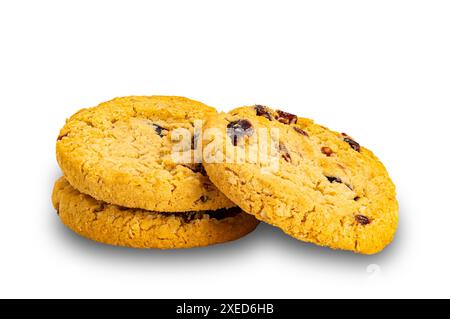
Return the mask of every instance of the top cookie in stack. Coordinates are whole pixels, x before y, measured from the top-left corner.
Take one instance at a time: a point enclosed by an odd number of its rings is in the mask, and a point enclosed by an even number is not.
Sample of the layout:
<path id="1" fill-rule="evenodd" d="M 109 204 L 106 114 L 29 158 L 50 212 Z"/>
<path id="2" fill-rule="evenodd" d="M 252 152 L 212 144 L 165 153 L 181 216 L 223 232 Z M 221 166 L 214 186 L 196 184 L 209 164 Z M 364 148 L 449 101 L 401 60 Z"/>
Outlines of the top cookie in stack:
<path id="1" fill-rule="evenodd" d="M 96 107 L 81 110 L 70 118 L 60 132 L 57 143 L 57 160 L 65 176 L 71 185 L 80 191 L 102 201 L 120 206 L 165 212 L 196 211 L 212 210 L 236 206 L 210 182 L 201 163 L 178 163 L 174 161 L 172 151 L 177 139 L 172 135 L 176 129 L 182 128 L 190 131 L 194 138 L 194 121 L 201 120 L 217 113 L 215 109 L 202 103 L 181 97 L 159 96 L 136 96 L 119 98 L 103 103 Z M 194 139 L 188 146 L 194 148 L 198 142 Z"/>

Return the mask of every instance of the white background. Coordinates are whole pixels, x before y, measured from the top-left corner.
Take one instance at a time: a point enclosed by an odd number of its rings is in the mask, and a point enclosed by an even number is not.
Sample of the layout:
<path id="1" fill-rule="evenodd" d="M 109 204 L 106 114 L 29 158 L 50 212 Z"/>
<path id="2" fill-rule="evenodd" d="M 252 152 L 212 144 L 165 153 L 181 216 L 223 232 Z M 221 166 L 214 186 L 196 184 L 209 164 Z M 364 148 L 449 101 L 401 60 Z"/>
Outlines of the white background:
<path id="1" fill-rule="evenodd" d="M 444 1 L 157 1 L 110 1 L 2 1 L 0 5 L 0 91 L 1 122 L 0 297 L 144 297 L 148 298 L 243 297 L 327 298 L 332 297 L 449 297 L 450 241 L 449 169 L 450 45 L 450 1 Z M 261 103 L 309 117 L 336 130 L 349 133 L 383 159 L 397 187 L 400 206 L 400 223 L 395 242 L 379 255 L 363 256 L 334 251 L 299 242 L 268 226 L 262 224 L 254 233 L 239 241 L 213 247 L 181 251 L 142 251 L 105 246 L 78 237 L 61 225 L 50 203 L 51 188 L 60 173 L 55 158 L 55 140 L 65 119 L 80 108 L 92 106 L 115 97 L 133 95 L 186 95 L 226 111 L 240 105 Z"/>

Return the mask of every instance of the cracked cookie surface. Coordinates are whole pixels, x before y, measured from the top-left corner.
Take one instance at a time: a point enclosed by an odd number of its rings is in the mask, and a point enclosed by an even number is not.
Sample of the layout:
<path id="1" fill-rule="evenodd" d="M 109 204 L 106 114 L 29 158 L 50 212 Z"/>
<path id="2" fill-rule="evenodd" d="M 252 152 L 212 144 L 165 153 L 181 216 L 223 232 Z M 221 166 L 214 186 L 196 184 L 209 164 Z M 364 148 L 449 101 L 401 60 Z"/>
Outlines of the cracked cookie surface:
<path id="1" fill-rule="evenodd" d="M 166 249 L 187 248 L 205 246 L 232 241 L 244 236 L 254 230 L 259 222 L 252 216 L 245 213 L 237 207 L 215 211 L 192 212 L 180 214 L 151 212 L 139 209 L 129 209 L 96 200 L 90 196 L 81 193 L 74 189 L 63 176 L 55 184 L 52 197 L 53 205 L 58 212 L 60 218 L 65 225 L 78 234 L 92 240 L 111 245 L 139 248 L 153 248 Z"/>
<path id="2" fill-rule="evenodd" d="M 204 137 L 204 150 L 209 149 L 213 157 L 222 152 L 228 158 L 228 150 L 244 150 L 243 161 L 236 163 L 232 159 L 221 163 L 203 163 L 212 182 L 234 202 L 245 211 L 270 224 L 277 226 L 289 235 L 300 240 L 337 249 L 343 249 L 365 254 L 373 254 L 380 251 L 393 240 L 398 220 L 398 206 L 395 193 L 395 187 L 383 165 L 372 152 L 363 147 L 347 134 L 334 132 L 309 120 L 281 111 L 277 111 L 261 105 L 238 108 L 226 114 L 222 113 L 212 117 L 207 122 L 204 129 L 217 129 L 222 133 Z M 279 137 L 276 149 L 278 166 L 275 170 L 259 159 L 250 158 L 249 146 L 253 137 L 257 140 L 260 128 L 277 130 Z"/>
<path id="3" fill-rule="evenodd" d="M 103 103 L 95 107 L 81 110 L 70 118 L 60 132 L 57 142 L 56 150 L 58 163 L 70 184 L 80 191 L 102 201 L 127 207 L 166 212 L 174 212 L 212 210 L 236 206 L 229 200 L 210 182 L 201 164 L 180 164 L 174 161 L 171 155 L 174 144 L 180 142 L 172 136 L 179 129 L 183 128 L 194 134 L 194 121 L 203 120 L 208 116 L 216 114 L 216 110 L 202 103 L 181 97 L 163 96 L 131 96 L 116 99 Z M 197 143 L 192 139 L 188 144 L 194 148 Z"/>

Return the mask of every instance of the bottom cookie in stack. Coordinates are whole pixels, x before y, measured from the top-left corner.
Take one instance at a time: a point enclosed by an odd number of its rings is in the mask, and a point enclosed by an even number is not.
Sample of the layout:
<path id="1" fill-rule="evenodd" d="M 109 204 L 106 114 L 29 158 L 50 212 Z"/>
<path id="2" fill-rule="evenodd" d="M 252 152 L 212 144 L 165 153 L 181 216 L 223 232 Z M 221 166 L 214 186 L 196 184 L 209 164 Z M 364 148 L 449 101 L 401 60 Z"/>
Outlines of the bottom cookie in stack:
<path id="1" fill-rule="evenodd" d="M 98 242 L 112 245 L 139 248 L 147 248 L 170 249 L 199 247 L 222 243 L 238 239 L 253 231 L 259 223 L 254 217 L 245 213 L 238 207 L 227 209 L 211 211 L 176 213 L 162 213 L 126 208 L 99 201 L 76 190 L 62 177 L 55 184 L 52 196 L 52 202 L 62 222 L 73 231 L 82 236 Z"/>

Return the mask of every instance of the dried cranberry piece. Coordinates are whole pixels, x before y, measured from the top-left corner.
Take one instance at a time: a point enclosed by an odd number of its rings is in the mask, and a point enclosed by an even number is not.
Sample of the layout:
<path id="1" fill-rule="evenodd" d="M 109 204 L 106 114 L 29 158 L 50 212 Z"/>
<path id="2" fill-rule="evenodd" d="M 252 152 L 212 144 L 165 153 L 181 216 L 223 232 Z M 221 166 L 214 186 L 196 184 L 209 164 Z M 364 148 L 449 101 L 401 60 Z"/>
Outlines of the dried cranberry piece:
<path id="1" fill-rule="evenodd" d="M 360 144 L 353 140 L 349 138 L 344 138 L 344 141 L 348 143 L 354 150 L 360 152 Z"/>
<path id="2" fill-rule="evenodd" d="M 197 213 L 195 212 L 187 212 L 189 213 L 180 214 L 180 215 L 185 223 L 188 223 L 198 218 Z"/>
<path id="3" fill-rule="evenodd" d="M 356 151 L 360 152 L 360 144 L 355 141 L 351 138 L 345 133 L 342 133 L 343 137 L 344 136 L 343 140 L 347 143 Z"/>
<path id="4" fill-rule="evenodd" d="M 154 127 L 154 129 L 157 135 L 160 135 L 158 136 L 163 137 L 163 133 L 162 135 L 163 131 L 167 130 L 165 128 L 161 126 L 156 124 L 152 124 Z"/>
<path id="5" fill-rule="evenodd" d="M 238 142 L 238 139 L 246 135 L 248 136 L 252 136 L 254 131 L 253 126 L 250 121 L 244 119 L 234 121 L 230 122 L 227 126 L 227 130 L 228 134 L 232 140 L 233 145 L 236 146 Z"/>
<path id="6" fill-rule="evenodd" d="M 282 157 L 285 161 L 290 163 L 292 161 L 291 157 L 287 148 L 283 143 L 279 143 L 279 150 Z"/>
<path id="7" fill-rule="evenodd" d="M 322 147 L 321 150 L 322 153 L 329 157 L 330 156 L 334 153 L 332 149 L 329 147 Z"/>
<path id="8" fill-rule="evenodd" d="M 64 133 L 66 134 L 59 135 L 57 139 L 57 141 L 61 141 L 64 137 L 68 136 L 69 133 Z"/>
<path id="9" fill-rule="evenodd" d="M 258 116 L 262 116 L 266 118 L 271 121 L 273 120 L 273 118 L 269 111 L 269 110 L 266 106 L 260 105 L 255 105 L 254 107 L 256 111 L 256 115 Z"/>
<path id="10" fill-rule="evenodd" d="M 277 110 L 277 115 L 276 119 L 280 122 L 284 124 L 295 124 L 297 120 L 297 116 L 293 114 L 279 110 Z"/>
<path id="11" fill-rule="evenodd" d="M 342 183 L 342 180 L 340 178 L 331 176 L 326 176 L 326 177 L 330 183 L 336 182 L 337 183 Z"/>
<path id="12" fill-rule="evenodd" d="M 305 136 L 309 137 L 309 134 L 305 131 L 297 127 L 293 127 L 294 130 L 298 133 Z"/>
<path id="13" fill-rule="evenodd" d="M 339 177 L 327 176 L 326 177 L 330 183 L 338 183 L 346 185 L 349 189 L 353 191 L 353 187 L 352 186 L 348 184 L 343 182 Z"/>
<path id="14" fill-rule="evenodd" d="M 356 214 L 355 219 L 359 224 L 363 225 L 367 225 L 371 223 L 371 220 L 367 217 L 363 215 L 357 215 Z"/>

